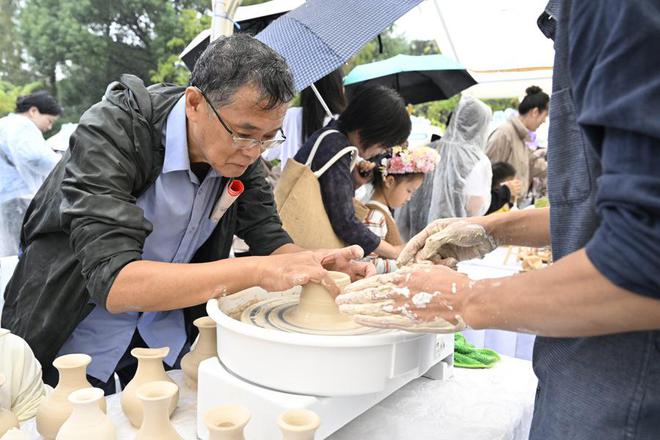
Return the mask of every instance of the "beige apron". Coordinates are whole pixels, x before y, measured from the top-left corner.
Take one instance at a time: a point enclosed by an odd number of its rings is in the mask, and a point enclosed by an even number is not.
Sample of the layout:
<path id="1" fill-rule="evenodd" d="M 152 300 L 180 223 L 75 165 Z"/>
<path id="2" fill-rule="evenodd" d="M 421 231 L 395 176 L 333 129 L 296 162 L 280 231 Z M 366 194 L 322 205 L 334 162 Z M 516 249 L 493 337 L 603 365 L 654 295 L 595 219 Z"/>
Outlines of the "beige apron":
<path id="1" fill-rule="evenodd" d="M 353 146 L 346 147 L 341 150 L 316 172 L 311 171 L 311 165 L 320 144 L 327 135 L 339 132 L 335 130 L 329 130 L 322 133 L 316 141 L 305 164 L 300 163 L 292 159 L 288 160 L 274 192 L 279 215 L 282 221 L 284 228 L 296 244 L 307 249 L 332 248 L 344 247 L 345 243 L 335 234 L 324 206 L 318 179 L 333 165 L 346 154 L 353 154 L 350 169 L 352 170 L 357 160 L 357 148 Z M 362 207 L 356 206 L 356 213 L 358 217 L 366 218 L 367 210 L 362 204 Z"/>

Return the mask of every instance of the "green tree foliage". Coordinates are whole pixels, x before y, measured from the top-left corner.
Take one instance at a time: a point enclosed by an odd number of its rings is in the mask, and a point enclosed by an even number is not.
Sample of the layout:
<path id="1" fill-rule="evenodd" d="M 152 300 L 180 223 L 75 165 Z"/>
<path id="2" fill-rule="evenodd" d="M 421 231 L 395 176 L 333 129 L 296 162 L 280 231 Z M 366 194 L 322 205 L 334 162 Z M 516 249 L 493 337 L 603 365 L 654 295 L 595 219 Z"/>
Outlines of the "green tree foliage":
<path id="1" fill-rule="evenodd" d="M 118 78 L 121 73 L 131 73 L 143 78 L 148 84 L 153 76 L 160 79 L 175 80 L 177 76 L 175 71 L 157 74 L 176 48 L 184 45 L 172 40 L 176 37 L 187 38 L 185 25 L 196 15 L 203 11 L 208 2 L 191 0 L 126 0 L 109 2 L 105 0 L 27 0 L 20 14 L 20 29 L 22 38 L 30 57 L 29 62 L 54 91 L 65 108 L 65 118 L 77 119 L 84 110 L 100 99 L 107 85 Z"/>
<path id="2" fill-rule="evenodd" d="M 18 97 L 32 93 L 41 87 L 41 82 L 33 82 L 26 85 L 20 86 L 15 85 L 9 82 L 0 80 L 0 117 L 3 117 L 9 113 L 14 112 L 16 107 L 16 101 Z"/>
<path id="3" fill-rule="evenodd" d="M 210 27 L 211 23 L 211 17 L 196 10 L 192 9 L 183 9 L 178 16 L 179 32 L 169 40 L 166 44 L 169 54 L 159 60 L 157 68 L 151 76 L 152 82 L 168 82 L 183 85 L 187 83 L 189 78 L 190 72 L 184 64 L 179 59 L 178 55 L 194 37 L 198 35 L 201 31 Z"/>
<path id="4" fill-rule="evenodd" d="M 0 80 L 17 83 L 30 81 L 34 78 L 24 68 L 24 59 L 23 61 L 24 50 L 16 24 L 18 13 L 18 0 L 0 0 L 0 41 L 0 66 L 2 66 L 0 73 Z"/>
<path id="5" fill-rule="evenodd" d="M 406 39 L 398 35 L 394 35 L 391 28 L 380 34 L 380 43 L 377 37 L 368 43 L 344 65 L 344 72 L 347 74 L 356 66 L 386 59 L 402 53 L 408 53 L 409 46 Z"/>

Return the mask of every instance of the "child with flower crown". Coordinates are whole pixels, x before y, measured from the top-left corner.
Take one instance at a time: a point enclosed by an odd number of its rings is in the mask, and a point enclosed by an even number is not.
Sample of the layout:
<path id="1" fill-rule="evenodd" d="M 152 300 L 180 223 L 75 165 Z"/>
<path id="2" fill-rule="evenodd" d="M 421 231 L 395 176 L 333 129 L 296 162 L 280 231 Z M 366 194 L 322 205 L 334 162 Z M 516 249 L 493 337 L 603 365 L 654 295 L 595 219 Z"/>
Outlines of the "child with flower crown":
<path id="1" fill-rule="evenodd" d="M 392 214 L 393 210 L 399 208 L 409 201 L 414 193 L 421 185 L 426 174 L 434 170 L 439 158 L 438 154 L 434 149 L 427 147 L 410 148 L 394 147 L 391 150 L 372 159 L 376 164 L 373 181 L 374 192 L 370 201 L 366 203 L 369 212 L 364 221 L 365 225 L 374 233 L 400 251 L 404 245 Z M 378 273 L 387 273 L 397 271 L 396 260 L 382 258 L 373 253 L 365 259 L 373 262 L 376 267 Z"/>

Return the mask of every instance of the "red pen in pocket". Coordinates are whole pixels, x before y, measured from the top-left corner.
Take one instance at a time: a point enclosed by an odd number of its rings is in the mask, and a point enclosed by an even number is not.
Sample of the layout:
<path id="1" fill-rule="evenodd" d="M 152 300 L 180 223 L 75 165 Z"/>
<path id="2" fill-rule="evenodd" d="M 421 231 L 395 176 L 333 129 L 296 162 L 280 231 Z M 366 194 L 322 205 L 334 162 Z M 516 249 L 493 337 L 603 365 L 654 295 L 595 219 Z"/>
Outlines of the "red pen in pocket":
<path id="1" fill-rule="evenodd" d="M 214 223 L 218 222 L 229 208 L 242 193 L 244 190 L 244 184 L 239 180 L 230 180 L 224 189 L 222 194 L 216 203 L 211 213 L 211 219 Z"/>

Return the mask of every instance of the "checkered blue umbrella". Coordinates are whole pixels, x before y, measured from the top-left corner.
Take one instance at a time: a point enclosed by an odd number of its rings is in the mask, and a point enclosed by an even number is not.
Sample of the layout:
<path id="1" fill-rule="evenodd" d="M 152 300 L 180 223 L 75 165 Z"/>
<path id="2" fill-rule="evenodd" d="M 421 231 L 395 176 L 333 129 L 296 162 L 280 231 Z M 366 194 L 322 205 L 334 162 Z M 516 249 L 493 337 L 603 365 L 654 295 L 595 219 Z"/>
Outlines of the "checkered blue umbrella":
<path id="1" fill-rule="evenodd" d="M 363 46 L 396 20 L 423 0 L 309 0 L 296 9 L 278 18 L 255 37 L 281 54 L 286 60 L 294 75 L 295 87 L 299 91 L 305 88 L 343 64 Z"/>

